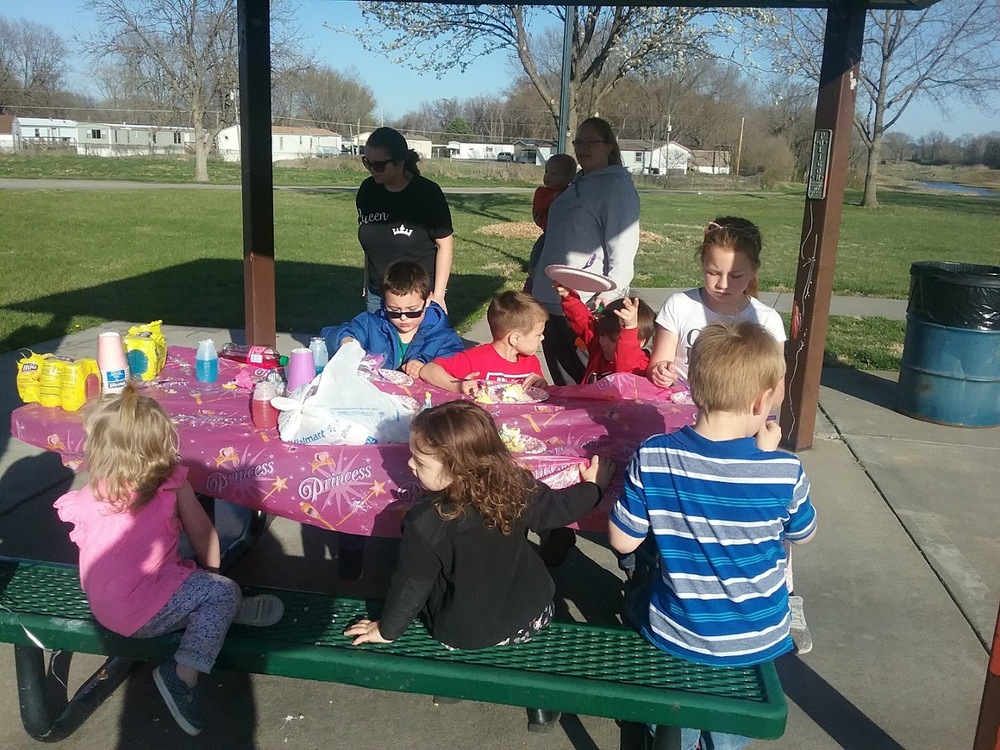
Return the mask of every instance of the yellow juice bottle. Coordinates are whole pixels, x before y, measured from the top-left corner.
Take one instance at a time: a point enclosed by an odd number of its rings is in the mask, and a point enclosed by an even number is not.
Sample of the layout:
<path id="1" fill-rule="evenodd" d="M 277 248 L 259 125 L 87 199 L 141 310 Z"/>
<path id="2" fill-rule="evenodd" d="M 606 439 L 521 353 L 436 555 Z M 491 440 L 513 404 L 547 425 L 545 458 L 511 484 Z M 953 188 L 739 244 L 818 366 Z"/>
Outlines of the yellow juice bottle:
<path id="1" fill-rule="evenodd" d="M 100 394 L 100 372 L 95 359 L 83 358 L 65 364 L 63 369 L 61 383 L 61 406 L 64 410 L 76 411 L 90 398 L 94 398 Z"/>
<path id="2" fill-rule="evenodd" d="M 51 408 L 62 406 L 62 382 L 63 372 L 66 364 L 73 361 L 69 358 L 53 355 L 44 362 L 40 370 L 39 383 L 40 392 L 39 397 L 39 402 L 42 406 Z"/>

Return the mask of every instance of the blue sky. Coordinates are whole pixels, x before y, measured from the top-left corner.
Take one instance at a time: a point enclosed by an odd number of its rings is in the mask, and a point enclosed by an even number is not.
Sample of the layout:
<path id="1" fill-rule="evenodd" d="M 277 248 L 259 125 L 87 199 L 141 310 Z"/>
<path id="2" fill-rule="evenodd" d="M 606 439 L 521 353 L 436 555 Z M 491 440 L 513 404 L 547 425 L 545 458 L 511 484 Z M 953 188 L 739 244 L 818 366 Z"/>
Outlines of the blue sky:
<path id="1" fill-rule="evenodd" d="M 315 51 L 318 59 L 336 69 L 343 70 L 352 66 L 361 72 L 361 80 L 373 89 L 386 119 L 398 116 L 416 107 L 420 102 L 445 97 L 462 99 L 481 94 L 495 95 L 501 92 L 512 75 L 510 64 L 504 54 L 497 54 L 479 61 L 464 73 L 455 71 L 439 79 L 431 75 L 422 75 L 406 67 L 398 66 L 367 52 L 353 36 L 324 28 L 324 21 L 331 26 L 361 27 L 361 17 L 355 3 L 344 0 L 289 0 L 297 12 L 307 47 Z M 997 117 L 954 101 L 949 103 L 949 116 L 945 117 L 933 104 L 918 102 L 911 105 L 895 128 L 916 137 L 938 128 L 954 136 L 969 133 L 982 133 L 997 129 Z M 73 35 L 85 35 L 96 26 L 92 16 L 84 11 L 82 0 L 0 0 L 0 16 L 9 19 L 24 18 L 48 25 L 65 38 L 71 50 Z M 88 62 L 81 59 L 72 65 L 70 84 L 74 90 L 87 91 Z"/>

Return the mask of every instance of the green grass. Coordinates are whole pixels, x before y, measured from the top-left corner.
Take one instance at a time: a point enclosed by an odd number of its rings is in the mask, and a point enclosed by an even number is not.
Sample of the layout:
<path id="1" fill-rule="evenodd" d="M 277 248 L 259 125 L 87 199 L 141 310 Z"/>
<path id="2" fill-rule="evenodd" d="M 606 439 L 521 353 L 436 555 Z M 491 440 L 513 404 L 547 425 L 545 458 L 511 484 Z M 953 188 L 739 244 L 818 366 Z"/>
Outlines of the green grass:
<path id="1" fill-rule="evenodd" d="M 244 327 L 240 191 L 150 190 L 31 190 L 0 190 L 0 216 L 4 217 L 0 254 L 6 262 L 0 281 L 0 351 L 7 351 L 111 320 L 164 320 L 171 324 Z M 916 260 L 948 260 L 995 265 L 1000 218 L 996 199 L 923 195 L 882 190 L 883 208 L 871 212 L 846 204 L 833 293 L 906 298 L 909 264 Z M 353 192 L 279 191 L 275 193 L 276 295 L 278 330 L 310 333 L 360 311 L 361 262 Z M 792 290 L 804 199 L 798 190 L 750 194 L 642 193 L 642 227 L 663 237 L 641 246 L 636 265 L 635 287 L 695 286 L 701 281 L 693 253 L 704 224 L 718 213 L 746 214 L 761 225 L 766 242 L 761 279 L 762 289 Z M 494 237 L 477 231 L 482 225 L 513 221 L 530 222 L 530 197 L 524 193 L 449 195 L 456 228 L 456 262 L 448 300 L 454 322 L 461 331 L 481 316 L 490 298 L 501 289 L 520 287 L 531 240 Z M 833 319 L 827 348 L 830 358 L 852 366 L 877 369 L 897 367 L 903 323 L 887 321 L 872 324 Z"/>

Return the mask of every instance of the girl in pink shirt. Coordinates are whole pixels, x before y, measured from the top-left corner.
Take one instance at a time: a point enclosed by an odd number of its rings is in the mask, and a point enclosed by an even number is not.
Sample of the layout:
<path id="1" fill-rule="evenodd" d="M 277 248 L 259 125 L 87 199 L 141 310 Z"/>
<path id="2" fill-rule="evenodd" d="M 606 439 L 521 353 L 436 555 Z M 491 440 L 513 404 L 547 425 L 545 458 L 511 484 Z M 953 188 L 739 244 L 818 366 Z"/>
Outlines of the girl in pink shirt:
<path id="1" fill-rule="evenodd" d="M 279 599 L 270 595 L 242 600 L 240 588 L 234 581 L 218 574 L 221 553 L 218 535 L 186 479 L 187 468 L 179 465 L 177 433 L 168 415 L 154 399 L 141 396 L 130 383 L 120 395 L 105 397 L 91 407 L 84 418 L 87 487 L 61 496 L 54 505 L 61 519 L 74 525 L 69 537 L 78 546 L 81 584 L 97 622 L 120 635 L 146 638 L 184 629 L 175 658 L 154 669 L 154 681 L 176 721 L 187 734 L 198 735 L 203 723 L 196 689 L 199 673 L 210 673 L 231 622 L 266 626 L 279 620 L 284 609 Z M 186 534 L 201 566 L 181 558 L 177 548 L 181 530 Z"/>

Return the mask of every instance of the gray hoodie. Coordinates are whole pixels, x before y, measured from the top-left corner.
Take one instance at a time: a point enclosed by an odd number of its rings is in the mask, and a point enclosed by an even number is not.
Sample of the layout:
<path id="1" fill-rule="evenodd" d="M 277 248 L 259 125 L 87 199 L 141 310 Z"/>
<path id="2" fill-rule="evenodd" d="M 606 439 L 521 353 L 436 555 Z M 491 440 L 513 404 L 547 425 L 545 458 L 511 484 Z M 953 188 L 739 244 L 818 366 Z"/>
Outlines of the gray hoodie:
<path id="1" fill-rule="evenodd" d="M 615 281 L 619 295 L 631 285 L 639 237 L 639 198 L 630 174 L 623 166 L 611 166 L 586 174 L 580 174 L 550 206 L 542 253 L 533 278 L 533 295 L 554 315 L 562 315 L 560 300 L 544 270 L 549 264 L 562 264 L 607 275 Z M 594 295 L 581 292 L 584 302 L 588 302 Z"/>

